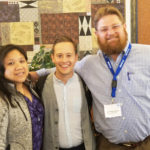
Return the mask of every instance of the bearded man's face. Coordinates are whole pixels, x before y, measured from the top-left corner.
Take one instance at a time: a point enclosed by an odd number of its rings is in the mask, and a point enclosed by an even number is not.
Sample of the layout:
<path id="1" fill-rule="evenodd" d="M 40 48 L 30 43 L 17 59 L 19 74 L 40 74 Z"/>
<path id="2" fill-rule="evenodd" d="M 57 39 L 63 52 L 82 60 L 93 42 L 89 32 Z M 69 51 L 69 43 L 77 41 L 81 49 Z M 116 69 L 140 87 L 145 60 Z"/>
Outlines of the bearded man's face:
<path id="1" fill-rule="evenodd" d="M 109 55 L 120 54 L 122 52 L 125 47 L 127 43 L 128 37 L 126 30 L 126 28 L 125 24 L 122 24 L 122 23 L 118 17 L 117 15 L 108 15 L 103 17 L 99 20 L 99 21 L 97 25 L 97 29 L 96 33 L 98 42 L 100 48 L 105 54 L 111 56 Z"/>

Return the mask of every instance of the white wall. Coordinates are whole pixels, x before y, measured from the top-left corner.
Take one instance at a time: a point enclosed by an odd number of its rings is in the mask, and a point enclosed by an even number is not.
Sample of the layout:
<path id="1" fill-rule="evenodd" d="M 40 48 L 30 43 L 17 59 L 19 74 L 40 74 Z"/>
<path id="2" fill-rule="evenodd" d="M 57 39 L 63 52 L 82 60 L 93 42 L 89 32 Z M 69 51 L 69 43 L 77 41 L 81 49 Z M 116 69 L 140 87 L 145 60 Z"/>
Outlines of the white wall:
<path id="1" fill-rule="evenodd" d="M 124 19 L 126 19 L 126 23 L 127 27 L 128 37 L 129 41 L 131 41 L 131 0 L 125 0 L 125 10 L 126 10 L 125 14 L 126 18 Z"/>

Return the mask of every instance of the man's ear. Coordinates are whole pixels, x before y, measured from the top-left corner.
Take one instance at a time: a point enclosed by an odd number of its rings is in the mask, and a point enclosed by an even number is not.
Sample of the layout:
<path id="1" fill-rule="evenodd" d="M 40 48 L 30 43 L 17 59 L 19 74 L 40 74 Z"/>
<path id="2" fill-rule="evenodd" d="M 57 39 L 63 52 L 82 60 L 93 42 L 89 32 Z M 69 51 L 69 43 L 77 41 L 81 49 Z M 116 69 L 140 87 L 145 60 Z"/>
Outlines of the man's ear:
<path id="1" fill-rule="evenodd" d="M 95 32 L 94 32 L 97 38 L 98 34 L 98 31 L 96 29 Z"/>
<path id="2" fill-rule="evenodd" d="M 76 54 L 76 61 L 78 61 L 78 54 Z"/>
<path id="3" fill-rule="evenodd" d="M 125 22 L 123 25 L 123 26 L 126 30 L 127 28 L 127 26 Z"/>
<path id="4" fill-rule="evenodd" d="M 51 54 L 50 56 L 52 60 L 53 64 L 54 62 L 54 54 Z"/>

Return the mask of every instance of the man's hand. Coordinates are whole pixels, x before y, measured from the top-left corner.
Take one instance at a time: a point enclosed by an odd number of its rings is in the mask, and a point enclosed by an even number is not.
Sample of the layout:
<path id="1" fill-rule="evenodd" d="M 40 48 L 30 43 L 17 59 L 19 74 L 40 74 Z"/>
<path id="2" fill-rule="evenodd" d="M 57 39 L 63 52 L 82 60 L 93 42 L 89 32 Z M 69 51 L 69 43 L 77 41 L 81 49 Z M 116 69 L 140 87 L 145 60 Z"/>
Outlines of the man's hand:
<path id="1" fill-rule="evenodd" d="M 36 83 L 38 81 L 39 77 L 37 73 L 38 72 L 29 72 L 29 74 L 31 81 Z"/>

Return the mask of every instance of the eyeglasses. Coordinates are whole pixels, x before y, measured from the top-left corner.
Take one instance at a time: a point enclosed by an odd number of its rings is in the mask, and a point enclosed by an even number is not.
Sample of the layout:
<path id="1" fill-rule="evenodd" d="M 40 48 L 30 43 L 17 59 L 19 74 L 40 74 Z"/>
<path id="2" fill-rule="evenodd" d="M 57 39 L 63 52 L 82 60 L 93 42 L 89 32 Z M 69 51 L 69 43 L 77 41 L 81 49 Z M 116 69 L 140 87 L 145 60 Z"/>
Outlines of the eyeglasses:
<path id="1" fill-rule="evenodd" d="M 106 26 L 99 29 L 98 32 L 105 33 L 106 33 L 111 29 L 114 31 L 118 31 L 122 25 L 123 24 L 117 24 L 110 26 Z"/>

